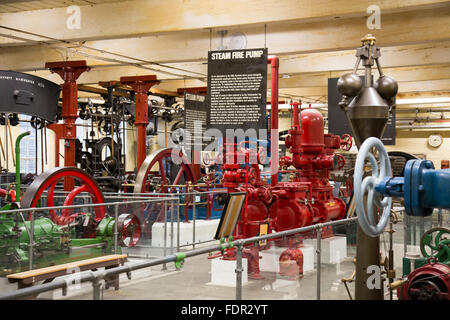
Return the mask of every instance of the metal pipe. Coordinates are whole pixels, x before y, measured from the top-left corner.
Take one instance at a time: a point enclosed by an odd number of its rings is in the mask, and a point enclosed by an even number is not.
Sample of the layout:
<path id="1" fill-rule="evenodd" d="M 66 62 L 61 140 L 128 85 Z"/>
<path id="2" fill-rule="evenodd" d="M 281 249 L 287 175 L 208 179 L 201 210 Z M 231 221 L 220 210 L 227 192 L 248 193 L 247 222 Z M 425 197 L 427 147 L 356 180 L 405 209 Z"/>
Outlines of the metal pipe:
<path id="1" fill-rule="evenodd" d="M 170 244 L 171 249 L 170 251 L 172 255 L 174 247 L 173 238 L 174 229 L 173 227 L 174 221 L 173 217 L 174 211 L 173 205 L 173 201 L 172 199 L 170 208 L 171 226 L 171 233 Z"/>
<path id="2" fill-rule="evenodd" d="M 21 189 L 20 191 L 21 186 L 20 181 L 21 181 L 20 176 L 20 143 L 22 139 L 26 136 L 32 134 L 30 133 L 32 132 L 28 131 L 19 135 L 16 140 L 15 150 L 16 156 L 16 192 L 15 199 L 16 202 L 20 202 L 20 201 Z"/>
<path id="3" fill-rule="evenodd" d="M 44 211 L 60 209 L 70 209 L 79 208 L 98 207 L 102 206 L 106 207 L 116 205 L 124 205 L 124 202 L 113 202 L 111 203 L 106 203 L 88 204 L 76 205 L 64 206 L 42 207 L 38 208 L 32 207 L 34 208 L 25 208 L 9 210 L 3 210 L 1 214 L 6 214 L 36 211 Z M 126 202 L 126 204 L 135 204 L 139 203 L 140 204 L 154 202 L 163 201 L 167 201 L 176 200 L 176 198 L 172 198 L 166 197 L 168 198 L 151 198 L 147 200 L 133 201 Z"/>
<path id="4" fill-rule="evenodd" d="M 102 247 L 106 247 L 107 243 L 108 242 L 103 242 L 99 243 L 91 244 L 75 247 L 71 247 L 70 249 L 71 251 L 85 248 L 93 248 Z"/>
<path id="5" fill-rule="evenodd" d="M 31 212 L 30 223 L 29 242 L 29 270 L 32 270 L 33 268 L 33 261 L 34 235 L 35 221 L 34 216 L 34 212 Z"/>
<path id="6" fill-rule="evenodd" d="M 320 289 L 321 277 L 321 234 L 322 230 L 323 229 L 319 228 L 317 230 L 317 247 L 316 252 L 317 256 L 317 282 L 316 287 L 317 285 L 316 292 L 316 300 L 320 300 L 321 288 Z"/>
<path id="7" fill-rule="evenodd" d="M 450 112 L 450 108 L 418 108 L 410 109 L 400 108 L 402 109 L 397 108 L 396 111 L 396 113 L 424 113 L 443 112 Z"/>
<path id="8" fill-rule="evenodd" d="M 92 283 L 93 289 L 93 300 L 100 300 L 100 290 L 102 285 L 99 279 L 96 278 Z"/>
<path id="9" fill-rule="evenodd" d="M 271 133 L 271 159 L 270 163 L 271 179 L 271 185 L 274 186 L 278 183 L 278 139 L 279 141 L 278 132 L 278 110 L 278 89 L 279 61 L 279 57 L 270 55 L 267 62 L 271 64 L 271 127 L 270 125 Z"/>
<path id="10" fill-rule="evenodd" d="M 196 209 L 195 196 L 194 194 L 193 209 L 193 246 L 192 244 L 193 249 L 195 249 L 196 233 L 195 235 L 196 219 Z"/>
<path id="11" fill-rule="evenodd" d="M 179 207 L 180 209 L 180 203 L 178 198 L 177 203 L 177 252 L 180 251 L 180 212 Z"/>
<path id="12" fill-rule="evenodd" d="M 165 201 L 164 204 L 164 242 L 163 255 L 166 256 L 167 242 L 167 206 Z M 165 264 L 164 262 L 162 269 L 163 270 L 167 270 L 166 262 Z"/>
<path id="13" fill-rule="evenodd" d="M 372 86 L 372 78 L 371 67 L 370 65 L 366 65 L 365 68 L 365 87 L 368 88 Z"/>
<path id="14" fill-rule="evenodd" d="M 394 222 L 390 221 L 389 240 L 389 255 L 388 253 L 389 260 L 388 262 L 389 266 L 389 270 L 388 279 L 389 285 L 392 285 L 394 278 L 392 274 L 392 273 L 394 269 L 394 263 L 393 258 L 394 260 L 393 241 L 393 223 Z M 393 300 L 393 293 L 391 289 L 389 295 L 390 296 L 390 300 Z"/>
<path id="15" fill-rule="evenodd" d="M 216 193 L 220 194 L 227 193 L 227 189 L 223 188 L 222 188 L 218 190 L 198 191 L 192 192 L 179 192 L 171 194 L 172 193 L 132 193 L 134 192 L 129 193 L 117 192 L 119 193 L 113 192 L 104 192 L 103 195 L 107 196 L 112 195 L 116 196 L 120 198 L 126 197 L 127 199 L 134 196 L 145 196 L 146 199 L 147 198 L 151 198 L 151 196 L 165 196 L 170 195 L 174 196 L 175 194 L 178 195 L 191 195 L 195 193 L 195 194 L 200 195 L 205 194 Z M 56 190 L 55 189 L 54 194 L 58 194 L 58 193 L 67 195 L 71 192 L 60 190 Z M 192 187 L 196 187 L 198 185 L 189 185 Z M 144 197 L 135 197 L 138 198 L 144 198 Z M 185 185 L 182 186 L 185 187 Z M 110 197 L 113 198 L 115 197 Z"/>
<path id="16" fill-rule="evenodd" d="M 5 140 L 6 158 L 6 173 L 10 172 L 9 171 L 9 160 L 8 143 L 8 133 L 7 126 L 4 126 L 5 136 Z M 9 121 L 9 116 L 7 113 L 5 116 L 6 121 Z"/>
<path id="17" fill-rule="evenodd" d="M 236 273 L 236 300 L 242 300 L 242 274 L 243 270 L 242 265 L 242 255 L 243 245 L 238 245 L 236 251 L 236 267 L 235 271 Z"/>
<path id="18" fill-rule="evenodd" d="M 435 116 L 433 117 L 410 117 L 398 118 L 396 119 L 396 123 L 401 122 L 413 121 L 416 122 L 433 122 L 433 120 L 450 120 L 450 118 L 448 117 Z"/>
<path id="19" fill-rule="evenodd" d="M 260 236 L 256 236 L 237 240 L 234 242 L 237 246 L 238 243 L 244 245 L 257 242 L 261 240 L 277 239 L 282 237 L 313 230 L 330 226 L 334 226 L 342 224 L 350 223 L 357 220 L 357 217 L 350 218 L 322 223 L 317 224 L 290 230 L 282 231 L 265 235 Z"/>
<path id="20" fill-rule="evenodd" d="M 117 253 L 118 249 L 118 218 L 119 206 L 117 205 L 115 205 L 114 216 L 115 214 L 114 232 L 114 253 Z"/>
<path id="21" fill-rule="evenodd" d="M 404 243 L 404 247 L 403 245 L 404 251 L 403 257 L 406 256 L 407 250 L 407 246 L 410 241 L 409 231 L 410 233 L 410 231 L 408 227 L 409 225 L 409 216 L 404 213 L 406 212 L 403 212 L 403 230 L 404 238 L 403 236 Z"/>
<path id="22" fill-rule="evenodd" d="M 396 129 L 401 129 L 399 130 L 408 129 L 450 129 L 450 125 L 441 125 L 443 126 L 435 125 L 399 125 L 401 126 L 396 126 Z"/>

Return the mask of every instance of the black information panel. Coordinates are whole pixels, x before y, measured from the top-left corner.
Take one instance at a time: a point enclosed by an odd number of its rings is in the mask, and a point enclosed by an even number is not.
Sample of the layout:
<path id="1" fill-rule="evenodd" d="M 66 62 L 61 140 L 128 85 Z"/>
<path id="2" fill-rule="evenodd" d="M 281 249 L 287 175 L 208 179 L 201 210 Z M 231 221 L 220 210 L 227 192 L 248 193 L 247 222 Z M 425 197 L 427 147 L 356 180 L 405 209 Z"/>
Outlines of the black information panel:
<path id="1" fill-rule="evenodd" d="M 184 98 L 184 119 L 185 129 L 190 133 L 191 139 L 192 144 L 187 143 L 187 146 L 191 146 L 198 145 L 203 150 L 207 143 L 202 142 L 202 138 L 206 129 L 207 115 L 207 111 L 206 98 L 204 95 L 200 95 L 188 93 L 185 93 Z"/>
<path id="2" fill-rule="evenodd" d="M 209 107 L 208 118 L 208 128 L 216 128 L 222 131 L 225 136 L 225 129 L 241 129 L 246 130 L 250 128 L 258 129 L 265 128 L 267 82 L 267 49 L 249 49 L 245 50 L 219 51 L 211 51 L 208 55 L 208 92 L 207 99 Z"/>
<path id="3" fill-rule="evenodd" d="M 344 111 L 338 105 L 342 98 L 342 95 L 338 92 L 337 88 L 337 84 L 338 78 L 328 78 L 328 132 L 332 134 L 340 135 L 347 133 L 353 136 L 352 131 L 348 122 Z M 386 145 L 395 145 L 396 130 L 395 127 L 395 110 L 388 120 L 382 139 L 381 138 L 382 142 Z M 362 77 L 363 82 L 364 84 L 364 77 Z"/>
<path id="4" fill-rule="evenodd" d="M 60 86 L 43 78 L 23 73 L 10 71 L 0 71 L 0 113 L 14 113 L 31 115 L 47 120 L 51 122 L 55 121 L 57 110 L 57 105 L 60 94 Z"/>

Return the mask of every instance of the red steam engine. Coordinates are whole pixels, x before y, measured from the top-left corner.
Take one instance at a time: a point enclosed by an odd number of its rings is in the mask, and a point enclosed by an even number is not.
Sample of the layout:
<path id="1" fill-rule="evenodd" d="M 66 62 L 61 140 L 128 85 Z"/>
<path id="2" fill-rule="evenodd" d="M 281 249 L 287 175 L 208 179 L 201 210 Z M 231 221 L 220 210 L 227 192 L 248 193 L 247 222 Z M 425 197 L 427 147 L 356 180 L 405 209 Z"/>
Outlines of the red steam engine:
<path id="1" fill-rule="evenodd" d="M 342 137 L 330 134 L 324 134 L 324 120 L 319 111 L 310 108 L 302 110 L 299 116 L 298 104 L 293 104 L 293 125 L 286 138 L 285 143 L 293 157 L 285 156 L 279 159 L 280 173 L 290 172 L 293 176 L 292 182 L 279 182 L 274 185 L 264 184 L 260 177 L 260 170 L 258 164 L 264 161 L 261 149 L 246 149 L 240 144 L 238 149 L 236 144 L 234 154 L 227 151 L 223 178 L 224 186 L 228 188 L 230 192 L 247 192 L 247 204 L 236 229 L 235 238 L 245 238 L 257 235 L 259 223 L 268 221 L 270 230 L 280 231 L 303 227 L 308 225 L 344 218 L 346 206 L 343 200 L 333 196 L 333 188 L 329 182 L 329 171 L 342 168 L 345 164 L 344 158 L 340 155 L 335 155 L 334 150 L 341 148 L 348 150 L 351 146 L 351 138 L 346 135 Z M 236 163 L 240 155 L 247 164 L 243 167 Z M 252 158 L 257 160 L 250 165 Z M 287 171 L 292 166 L 296 169 Z M 234 162 L 230 161 L 234 156 Z"/>
<path id="2" fill-rule="evenodd" d="M 243 142 L 239 145 L 235 144 L 225 144 L 225 152 L 223 182 L 230 192 L 247 192 L 247 200 L 234 233 L 234 239 L 251 237 L 259 234 L 259 227 L 261 223 L 268 223 L 268 232 L 275 231 L 282 231 L 324 222 L 341 219 L 345 216 L 346 206 L 345 201 L 333 196 L 333 188 L 329 182 L 329 171 L 342 168 L 346 163 L 342 155 L 334 154 L 334 150 L 340 149 L 349 150 L 352 142 L 350 135 L 337 136 L 330 134 L 324 134 L 324 120 L 320 112 L 310 107 L 299 112 L 299 106 L 296 102 L 293 106 L 293 124 L 285 140 L 285 144 L 292 156 L 284 156 L 279 159 L 279 172 L 291 174 L 291 181 L 267 184 L 262 181 L 258 164 L 264 162 L 264 149 L 244 148 L 249 142 Z M 258 259 L 253 248 L 244 253 L 249 259 L 249 271 L 259 275 Z M 245 165 L 239 164 L 239 159 L 245 159 Z M 233 254 L 229 251 L 228 258 L 232 258 Z M 288 170 L 289 166 L 296 169 Z"/>

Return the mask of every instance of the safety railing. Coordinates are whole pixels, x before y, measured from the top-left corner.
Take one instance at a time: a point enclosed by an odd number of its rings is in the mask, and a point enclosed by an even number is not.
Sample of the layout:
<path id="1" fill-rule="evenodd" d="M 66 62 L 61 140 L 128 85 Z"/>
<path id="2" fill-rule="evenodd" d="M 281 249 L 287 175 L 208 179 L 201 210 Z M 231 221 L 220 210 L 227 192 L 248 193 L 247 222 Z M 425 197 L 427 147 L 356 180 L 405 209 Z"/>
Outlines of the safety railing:
<path id="1" fill-rule="evenodd" d="M 314 231 L 316 235 L 316 251 L 315 249 L 317 269 L 316 280 L 317 284 L 316 297 L 317 301 L 321 299 L 321 261 L 322 229 L 342 225 L 354 224 L 358 218 L 354 217 L 341 220 L 317 224 L 305 227 L 253 237 L 245 239 L 240 239 L 233 242 L 229 241 L 215 245 L 172 254 L 159 258 L 148 261 L 143 261 L 135 264 L 122 266 L 105 270 L 82 272 L 78 280 L 78 283 L 91 282 L 93 289 L 93 299 L 97 300 L 102 298 L 101 294 L 102 279 L 124 273 L 131 279 L 132 271 L 136 270 L 169 263 L 174 262 L 177 269 L 180 267 L 180 263 L 192 257 L 236 247 L 236 286 L 235 297 L 237 301 L 242 299 L 242 293 L 243 251 L 245 246 L 258 243 L 265 240 L 273 240 L 283 238 L 305 232 Z M 17 299 L 36 295 L 45 292 L 58 289 L 66 290 L 69 285 L 66 280 L 57 278 L 51 282 L 17 290 L 0 296 L 1 300 L 10 299 Z"/>

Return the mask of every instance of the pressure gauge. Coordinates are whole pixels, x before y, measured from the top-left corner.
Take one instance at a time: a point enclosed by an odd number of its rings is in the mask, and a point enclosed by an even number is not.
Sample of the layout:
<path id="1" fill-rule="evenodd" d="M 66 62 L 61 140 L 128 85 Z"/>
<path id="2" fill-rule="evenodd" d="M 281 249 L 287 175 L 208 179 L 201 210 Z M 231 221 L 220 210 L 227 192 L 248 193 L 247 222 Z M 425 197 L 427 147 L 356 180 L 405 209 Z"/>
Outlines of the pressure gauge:
<path id="1" fill-rule="evenodd" d="M 443 136 L 439 134 L 433 134 L 428 137 L 428 144 L 432 147 L 436 148 L 440 146 L 443 142 Z"/>

